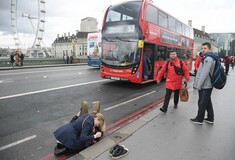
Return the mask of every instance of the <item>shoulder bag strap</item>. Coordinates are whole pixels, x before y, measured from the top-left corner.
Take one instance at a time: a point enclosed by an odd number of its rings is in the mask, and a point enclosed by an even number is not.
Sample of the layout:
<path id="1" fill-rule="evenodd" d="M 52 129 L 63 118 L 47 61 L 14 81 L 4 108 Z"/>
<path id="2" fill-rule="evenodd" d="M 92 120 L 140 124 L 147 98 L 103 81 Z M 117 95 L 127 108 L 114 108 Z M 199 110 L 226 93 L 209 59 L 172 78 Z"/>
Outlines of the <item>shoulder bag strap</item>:
<path id="1" fill-rule="evenodd" d="M 89 115 L 83 120 L 82 125 L 82 129 L 84 126 L 84 124 L 86 120 L 89 116 Z"/>

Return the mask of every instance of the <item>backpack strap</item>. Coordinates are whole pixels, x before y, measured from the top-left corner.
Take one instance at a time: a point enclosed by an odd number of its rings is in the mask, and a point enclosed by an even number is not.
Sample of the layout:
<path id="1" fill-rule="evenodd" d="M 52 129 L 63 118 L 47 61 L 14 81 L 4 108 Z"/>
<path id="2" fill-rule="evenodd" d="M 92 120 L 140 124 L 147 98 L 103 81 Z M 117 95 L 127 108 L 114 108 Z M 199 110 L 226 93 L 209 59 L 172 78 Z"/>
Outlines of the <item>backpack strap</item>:
<path id="1" fill-rule="evenodd" d="M 182 59 L 180 59 L 180 63 L 182 74 L 182 76 L 184 76 L 184 72 L 182 68 L 183 64 Z"/>
<path id="2" fill-rule="evenodd" d="M 168 72 L 168 70 L 169 60 L 167 60 L 166 67 L 166 72 Z"/>
<path id="3" fill-rule="evenodd" d="M 166 64 L 166 72 L 168 72 L 169 59 Z M 182 60 L 180 58 L 180 64 L 182 70 L 182 64 L 183 66 Z M 174 65 L 174 64 L 173 63 L 173 65 Z"/>
<path id="4" fill-rule="evenodd" d="M 83 120 L 82 125 L 82 129 L 84 126 L 84 124 L 86 120 L 89 116 L 89 115 Z"/>

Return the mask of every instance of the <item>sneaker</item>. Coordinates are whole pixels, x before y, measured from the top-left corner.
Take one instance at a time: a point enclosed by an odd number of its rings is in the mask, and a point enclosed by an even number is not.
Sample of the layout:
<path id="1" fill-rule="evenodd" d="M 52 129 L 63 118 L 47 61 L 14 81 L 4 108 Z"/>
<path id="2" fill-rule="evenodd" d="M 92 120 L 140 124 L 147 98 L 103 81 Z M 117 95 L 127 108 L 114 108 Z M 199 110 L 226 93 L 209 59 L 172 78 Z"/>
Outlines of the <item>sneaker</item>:
<path id="1" fill-rule="evenodd" d="M 91 114 L 93 117 L 95 114 L 100 112 L 100 102 L 99 101 L 95 101 L 93 104 L 93 106 Z"/>
<path id="2" fill-rule="evenodd" d="M 128 154 L 129 150 L 128 152 L 128 149 L 123 147 L 124 146 L 120 146 L 116 148 L 113 153 L 112 156 L 113 159 L 118 159 Z"/>
<path id="3" fill-rule="evenodd" d="M 109 150 L 109 153 L 111 157 L 112 155 L 115 151 L 116 150 L 120 147 L 120 146 L 125 148 L 125 146 L 123 145 L 117 145 L 119 144 L 116 145 Z"/>
<path id="4" fill-rule="evenodd" d="M 54 154 L 55 156 L 59 156 L 65 154 L 67 150 L 65 147 L 57 147 L 57 145 L 54 149 Z"/>
<path id="5" fill-rule="evenodd" d="M 144 76 L 144 80 L 147 80 L 148 78 L 148 76 Z"/>
<path id="6" fill-rule="evenodd" d="M 196 124 L 202 125 L 204 123 L 199 121 L 195 118 L 194 119 L 190 119 L 190 122 Z"/>
<path id="7" fill-rule="evenodd" d="M 177 109 L 178 107 L 178 105 L 174 105 L 174 109 Z"/>
<path id="8" fill-rule="evenodd" d="M 161 106 L 160 111 L 162 111 L 164 113 L 168 112 L 167 111 L 167 109 L 165 109 L 162 107 Z"/>
<path id="9" fill-rule="evenodd" d="M 88 113 L 88 105 L 87 101 L 83 101 L 81 105 L 80 111 L 80 115 L 78 116 L 84 115 L 82 114 Z"/>
<path id="10" fill-rule="evenodd" d="M 215 121 L 212 121 L 207 118 L 203 120 L 205 121 L 204 122 L 211 124 L 215 123 L 213 122 Z"/>

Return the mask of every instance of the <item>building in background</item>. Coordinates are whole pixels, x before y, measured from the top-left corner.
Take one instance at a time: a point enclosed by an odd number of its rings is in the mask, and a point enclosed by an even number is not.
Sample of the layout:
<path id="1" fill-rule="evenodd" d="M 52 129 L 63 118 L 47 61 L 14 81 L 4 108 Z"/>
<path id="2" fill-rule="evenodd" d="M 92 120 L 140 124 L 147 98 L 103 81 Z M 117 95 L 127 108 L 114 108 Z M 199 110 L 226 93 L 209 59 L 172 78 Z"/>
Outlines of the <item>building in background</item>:
<path id="1" fill-rule="evenodd" d="M 90 17 L 88 17 L 81 20 L 80 31 L 76 30 L 76 34 L 72 34 L 71 36 L 69 31 L 67 36 L 65 32 L 60 38 L 59 34 L 57 34 L 57 38 L 55 40 L 52 44 L 52 56 L 55 57 L 62 58 L 64 54 L 65 55 L 76 57 L 82 57 L 87 58 L 87 37 L 88 33 L 95 32 L 98 30 L 98 24 L 97 19 Z"/>
<path id="2" fill-rule="evenodd" d="M 209 36 L 209 35 L 205 30 L 205 26 L 203 26 L 202 25 L 201 30 L 194 28 L 193 27 L 194 35 L 194 41 L 193 58 L 195 59 L 197 55 L 198 55 L 201 50 L 201 46 L 204 42 L 208 42 L 211 43 L 212 47 L 212 49 L 214 52 L 218 52 L 219 50 L 219 48 L 217 42 Z M 192 20 L 189 20 L 188 23 L 188 25 L 192 27 Z"/>
<path id="3" fill-rule="evenodd" d="M 215 40 L 218 44 L 219 48 L 219 51 L 218 51 L 221 57 L 223 57 L 227 55 L 232 56 L 230 55 L 234 56 L 235 54 L 235 33 L 211 33 L 209 34 L 211 38 Z"/>
<path id="4" fill-rule="evenodd" d="M 81 32 L 95 32 L 98 30 L 97 26 L 98 28 L 98 24 L 97 19 L 96 19 L 92 17 L 87 17 L 81 20 L 80 28 Z"/>

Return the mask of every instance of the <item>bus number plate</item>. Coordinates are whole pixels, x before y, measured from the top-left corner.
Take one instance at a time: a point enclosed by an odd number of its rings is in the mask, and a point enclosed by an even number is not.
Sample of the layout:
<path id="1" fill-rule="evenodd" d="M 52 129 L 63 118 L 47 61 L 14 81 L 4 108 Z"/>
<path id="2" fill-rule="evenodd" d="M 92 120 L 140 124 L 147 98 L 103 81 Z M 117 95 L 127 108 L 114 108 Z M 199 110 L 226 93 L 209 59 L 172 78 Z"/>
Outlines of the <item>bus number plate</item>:
<path id="1" fill-rule="evenodd" d="M 112 80 L 120 80 L 120 78 L 118 77 L 111 77 Z"/>

